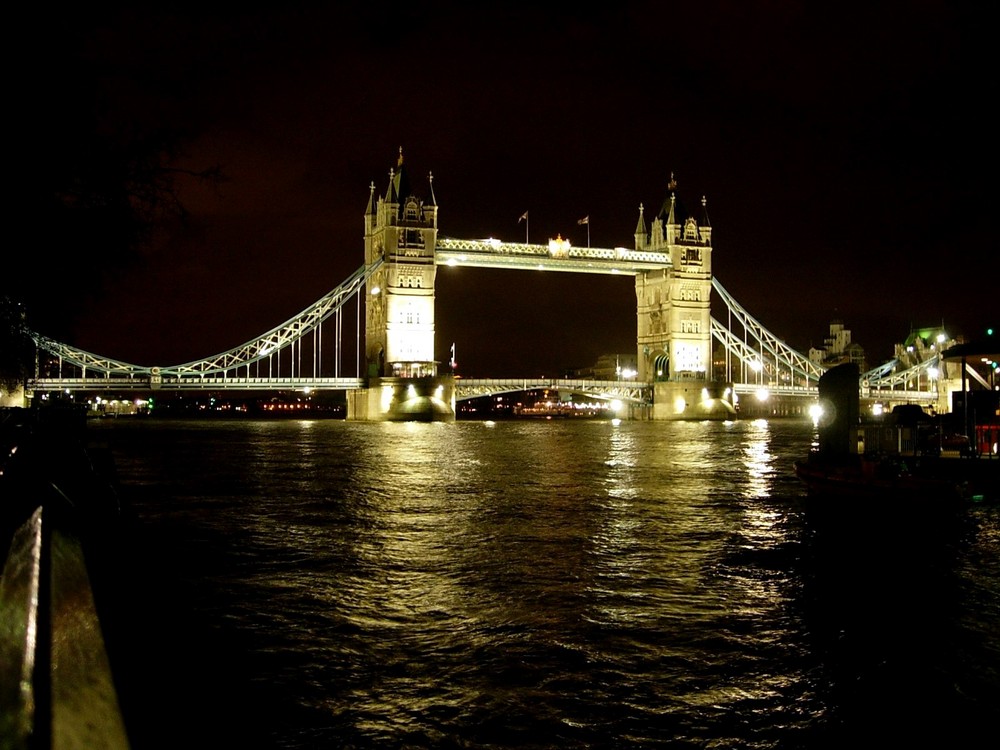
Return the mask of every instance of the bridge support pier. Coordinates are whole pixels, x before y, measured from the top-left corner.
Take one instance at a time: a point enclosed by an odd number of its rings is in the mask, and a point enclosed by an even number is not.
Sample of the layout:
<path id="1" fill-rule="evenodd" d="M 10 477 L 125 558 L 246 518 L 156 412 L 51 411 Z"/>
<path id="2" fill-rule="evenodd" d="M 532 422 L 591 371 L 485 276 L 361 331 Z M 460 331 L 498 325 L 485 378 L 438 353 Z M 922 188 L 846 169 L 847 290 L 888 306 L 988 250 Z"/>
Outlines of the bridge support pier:
<path id="1" fill-rule="evenodd" d="M 455 421 L 455 379 L 450 375 L 418 378 L 399 378 L 395 377 L 371 378 L 367 387 L 347 392 L 347 421 Z"/>
<path id="2" fill-rule="evenodd" d="M 653 384 L 653 409 L 652 420 L 657 421 L 702 420 L 736 420 L 736 414 L 732 383 L 704 380 L 685 380 L 658 382 Z"/>

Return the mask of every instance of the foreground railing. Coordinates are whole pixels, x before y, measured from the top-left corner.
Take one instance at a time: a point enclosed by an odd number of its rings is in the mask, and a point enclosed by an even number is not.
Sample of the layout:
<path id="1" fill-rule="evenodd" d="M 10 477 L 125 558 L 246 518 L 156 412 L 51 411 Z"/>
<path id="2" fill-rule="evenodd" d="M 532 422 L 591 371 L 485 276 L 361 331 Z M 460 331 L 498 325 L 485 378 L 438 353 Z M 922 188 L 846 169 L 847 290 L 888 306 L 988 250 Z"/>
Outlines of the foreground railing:
<path id="1" fill-rule="evenodd" d="M 116 516 L 117 504 L 93 472 L 83 446 L 77 444 L 72 425 L 43 425 L 19 410 L 3 410 L 0 509 L 3 533 L 0 549 L 6 552 L 0 588 L 0 746 L 14 750 L 45 748 L 129 748 L 129 744 L 119 704 L 93 590 L 91 571 L 84 549 L 107 515 Z"/>

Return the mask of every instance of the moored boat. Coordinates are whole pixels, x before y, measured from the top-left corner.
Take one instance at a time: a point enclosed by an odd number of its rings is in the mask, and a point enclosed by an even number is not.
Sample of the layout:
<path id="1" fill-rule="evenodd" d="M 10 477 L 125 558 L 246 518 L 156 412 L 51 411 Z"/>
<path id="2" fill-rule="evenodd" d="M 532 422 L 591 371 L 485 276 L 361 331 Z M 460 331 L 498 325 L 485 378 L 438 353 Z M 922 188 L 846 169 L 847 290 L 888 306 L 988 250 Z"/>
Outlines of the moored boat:
<path id="1" fill-rule="evenodd" d="M 920 451 L 916 426 L 905 424 L 879 424 L 876 431 L 859 420 L 858 373 L 857 365 L 845 364 L 831 369 L 820 378 L 820 398 L 828 410 L 827 418 L 820 422 L 818 444 L 804 459 L 794 462 L 795 474 L 805 485 L 810 495 L 832 498 L 956 501 L 1000 501 L 1000 461 L 993 458 L 977 458 L 974 453 L 958 452 L 953 456 L 942 455 L 941 451 Z M 907 450 L 900 450 L 898 446 L 912 446 Z"/>
<path id="2" fill-rule="evenodd" d="M 914 472 L 905 460 L 885 456 L 879 457 L 857 456 L 855 460 L 825 461 L 816 457 L 811 456 L 805 460 L 794 462 L 795 474 L 804 482 L 810 494 L 857 498 L 882 498 L 921 499 L 949 501 L 975 498 L 975 493 L 968 482 L 956 477 L 936 474 L 925 467 Z"/>

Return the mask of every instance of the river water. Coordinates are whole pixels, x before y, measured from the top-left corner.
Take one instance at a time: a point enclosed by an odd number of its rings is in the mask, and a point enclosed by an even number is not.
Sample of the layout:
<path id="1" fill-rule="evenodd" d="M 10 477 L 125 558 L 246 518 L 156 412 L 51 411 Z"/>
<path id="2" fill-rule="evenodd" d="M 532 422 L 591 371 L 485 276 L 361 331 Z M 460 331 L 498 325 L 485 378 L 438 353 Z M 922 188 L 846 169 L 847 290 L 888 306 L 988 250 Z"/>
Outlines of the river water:
<path id="1" fill-rule="evenodd" d="M 431 423 L 356 423 L 341 421 L 194 421 L 139 418 L 95 421 L 88 428 L 114 455 L 122 496 L 133 513 L 121 552 L 124 607 L 104 624 L 133 748 L 843 748 L 851 745 L 973 747 L 982 731 L 996 737 L 1000 688 L 1000 506 L 975 505 L 945 514 L 928 507 L 818 507 L 808 500 L 791 467 L 815 439 L 811 424 L 794 420 L 670 423 L 577 420 Z"/>

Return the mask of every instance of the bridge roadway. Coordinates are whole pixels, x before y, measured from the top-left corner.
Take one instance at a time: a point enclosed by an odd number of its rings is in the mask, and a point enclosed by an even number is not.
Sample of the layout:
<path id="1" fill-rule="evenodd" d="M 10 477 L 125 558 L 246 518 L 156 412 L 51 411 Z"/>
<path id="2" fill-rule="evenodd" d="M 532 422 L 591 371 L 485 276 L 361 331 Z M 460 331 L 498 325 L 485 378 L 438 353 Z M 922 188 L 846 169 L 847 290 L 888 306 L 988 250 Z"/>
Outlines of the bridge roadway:
<path id="1" fill-rule="evenodd" d="M 92 392 L 235 391 L 282 391 L 353 390 L 365 387 L 365 380 L 360 378 L 300 377 L 254 378 L 226 377 L 164 377 L 156 385 L 148 377 L 110 377 L 106 378 L 58 378 L 40 379 L 29 383 L 29 389 L 41 391 L 78 392 Z M 545 389 L 589 396 L 598 399 L 614 399 L 637 404 L 651 404 L 653 384 L 624 380 L 559 379 L 547 378 L 502 378 L 498 379 L 456 378 L 456 401 L 462 401 L 501 394 Z M 740 399 L 756 398 L 765 389 L 769 398 L 816 399 L 818 390 L 813 386 L 788 386 L 736 383 L 733 388 Z M 883 400 L 894 403 L 932 403 L 937 399 L 934 392 L 907 390 L 867 389 L 862 394 L 862 399 L 872 401 Z"/>
<path id="2" fill-rule="evenodd" d="M 366 387 L 366 380 L 359 378 L 298 377 L 162 377 L 155 383 L 151 377 L 133 377 L 81 378 L 47 378 L 29 382 L 29 389 L 41 391 L 76 392 L 129 392 L 206 391 L 281 391 L 352 390 Z M 618 399 L 638 403 L 651 403 L 651 384 L 631 381 L 610 381 L 579 379 L 526 378 L 488 379 L 455 378 L 456 400 L 463 400 L 499 394 L 541 389 L 570 392 L 606 399 Z"/>

